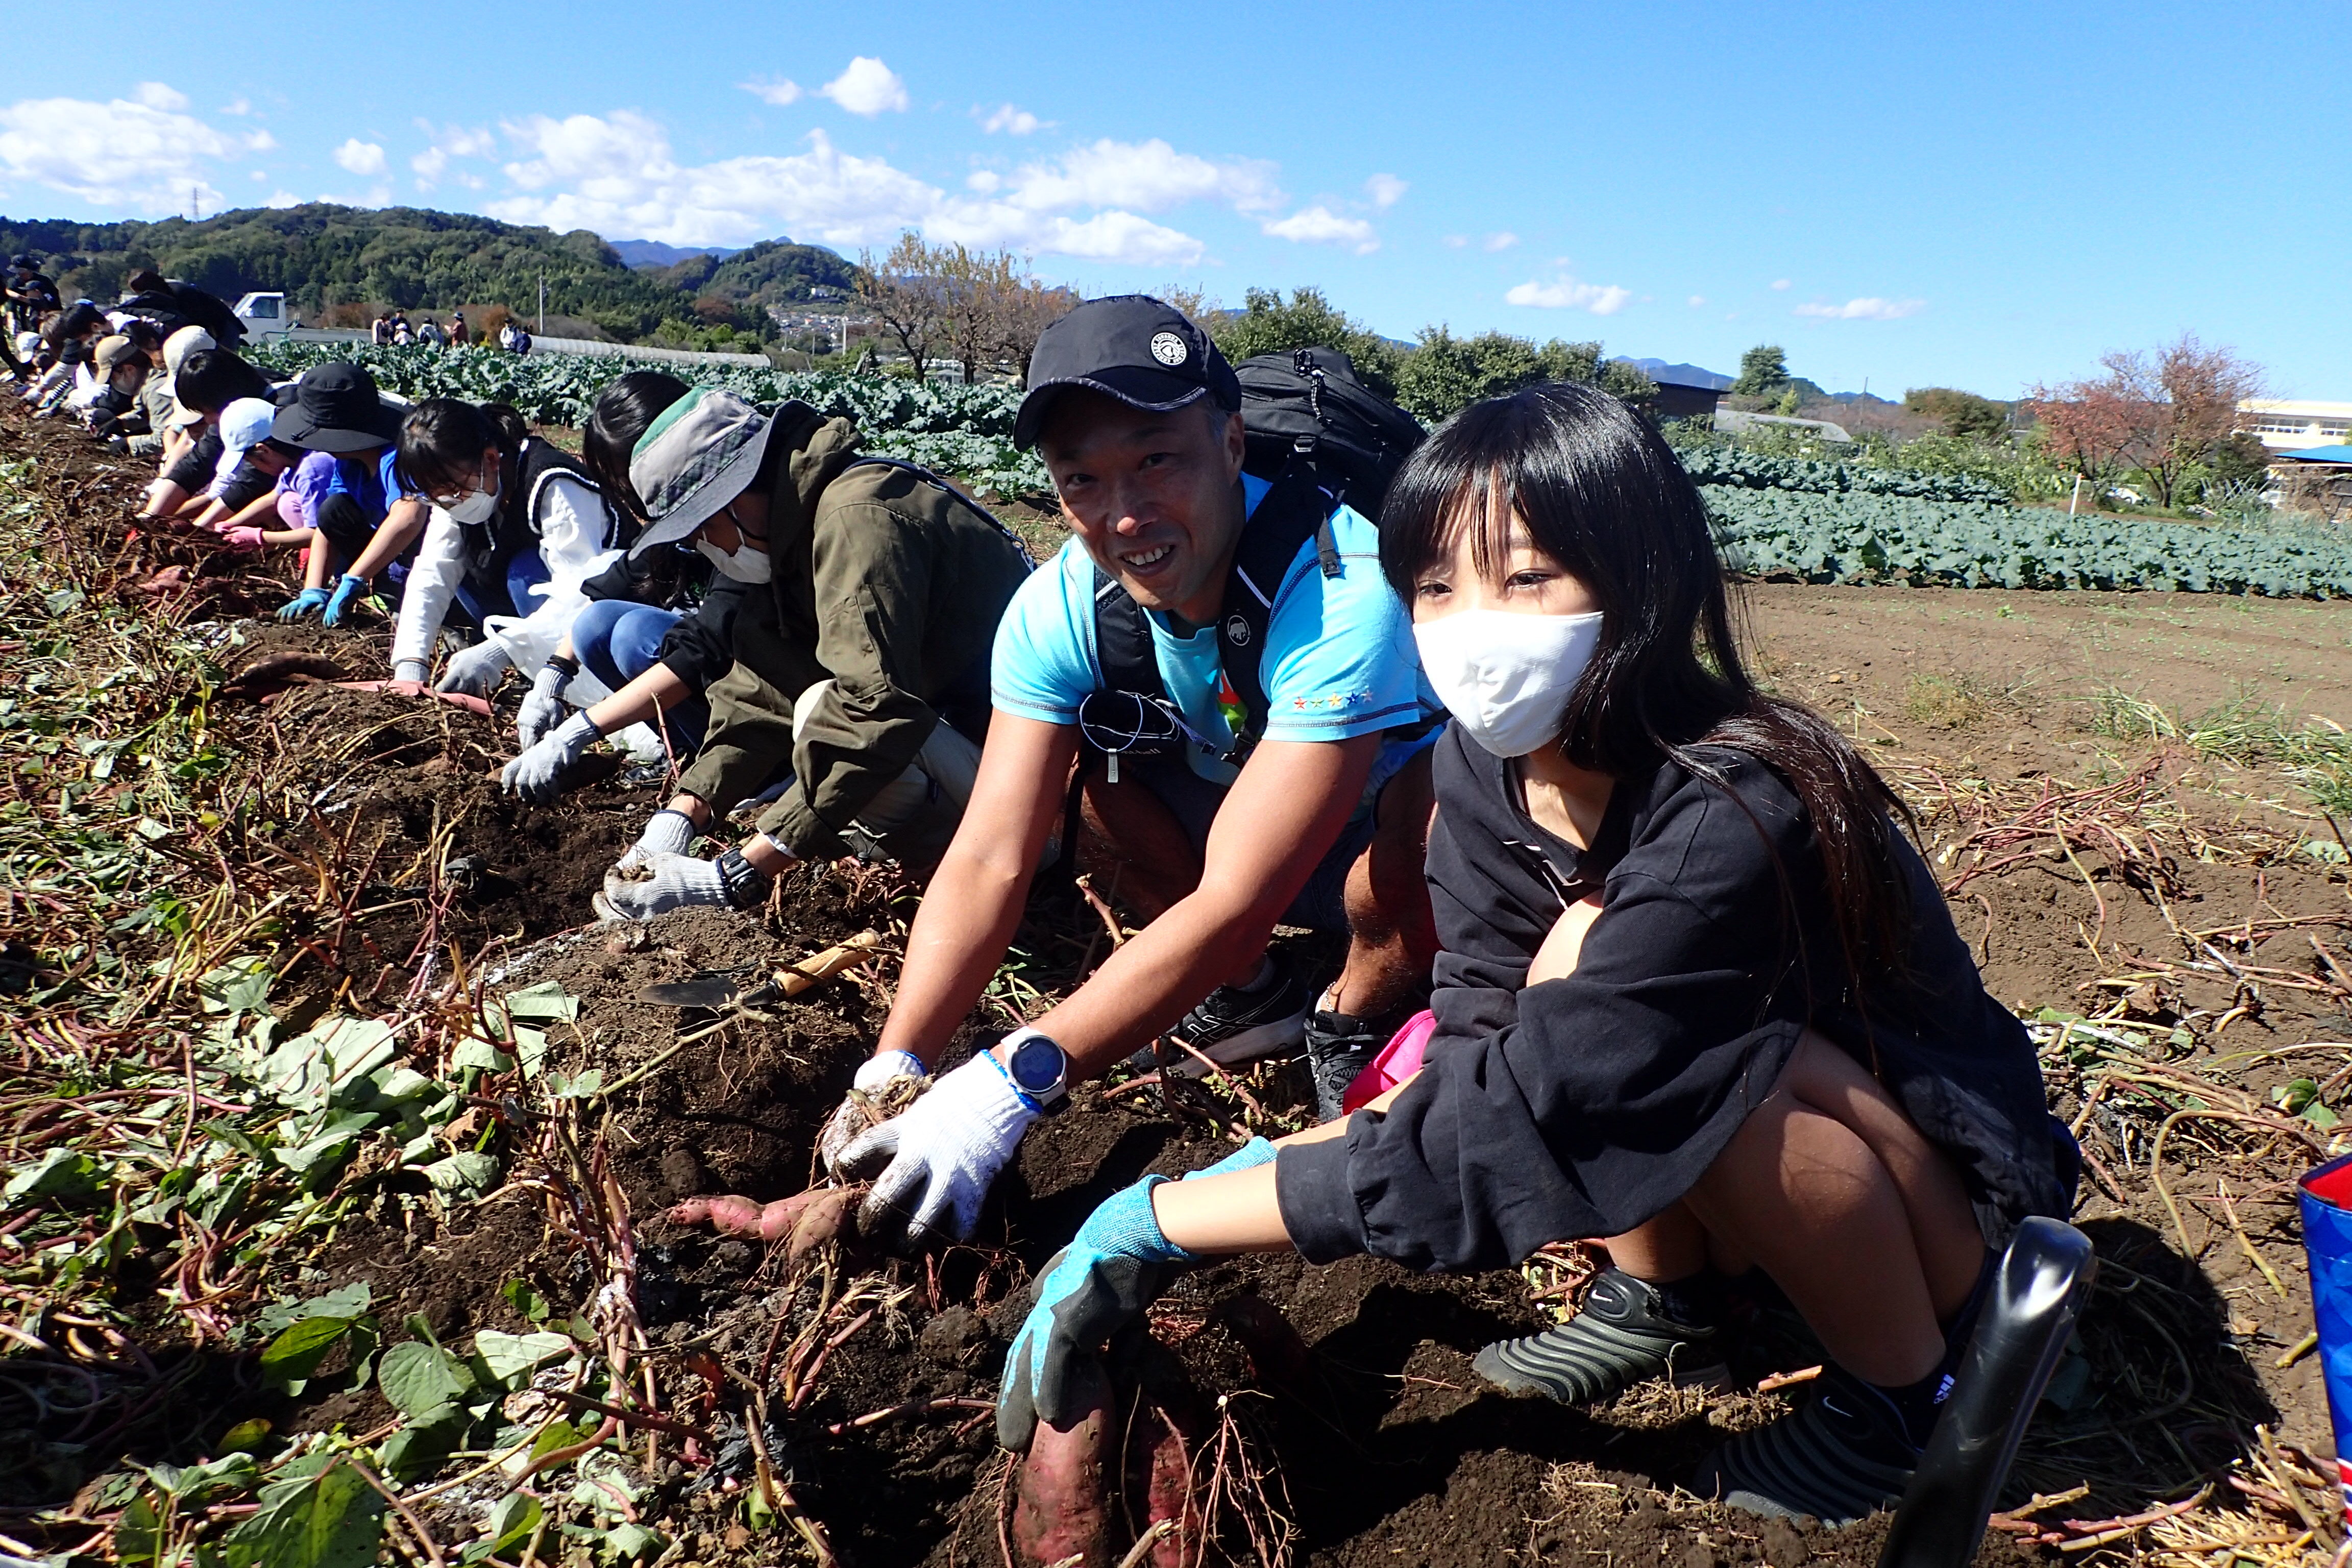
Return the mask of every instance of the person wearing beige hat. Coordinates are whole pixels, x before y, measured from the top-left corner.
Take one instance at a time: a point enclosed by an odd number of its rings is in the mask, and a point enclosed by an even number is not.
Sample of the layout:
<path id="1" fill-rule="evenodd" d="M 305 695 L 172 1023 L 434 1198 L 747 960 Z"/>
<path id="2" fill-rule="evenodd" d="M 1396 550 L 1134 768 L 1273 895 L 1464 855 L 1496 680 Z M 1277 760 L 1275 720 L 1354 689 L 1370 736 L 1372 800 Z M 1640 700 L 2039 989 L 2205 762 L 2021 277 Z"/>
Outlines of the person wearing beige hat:
<path id="1" fill-rule="evenodd" d="M 100 341 L 93 357 L 94 383 L 83 405 L 84 417 L 92 432 L 121 450 L 126 448 L 129 436 L 144 433 L 147 427 L 139 405 L 139 395 L 149 375 L 149 361 L 128 335 L 114 335 Z"/>

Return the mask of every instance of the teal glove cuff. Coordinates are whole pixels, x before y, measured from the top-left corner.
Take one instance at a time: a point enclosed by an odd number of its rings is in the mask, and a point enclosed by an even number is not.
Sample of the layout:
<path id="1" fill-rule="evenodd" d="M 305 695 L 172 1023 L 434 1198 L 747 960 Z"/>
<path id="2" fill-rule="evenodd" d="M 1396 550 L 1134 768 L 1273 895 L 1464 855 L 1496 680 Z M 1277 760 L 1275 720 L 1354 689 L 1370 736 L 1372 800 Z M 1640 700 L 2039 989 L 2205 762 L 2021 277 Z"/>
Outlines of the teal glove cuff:
<path id="1" fill-rule="evenodd" d="M 1222 1160 L 1207 1167 L 1186 1174 L 1183 1180 L 1230 1173 L 1273 1163 L 1276 1159 L 1277 1152 L 1274 1144 L 1263 1136 L 1256 1136 Z"/>

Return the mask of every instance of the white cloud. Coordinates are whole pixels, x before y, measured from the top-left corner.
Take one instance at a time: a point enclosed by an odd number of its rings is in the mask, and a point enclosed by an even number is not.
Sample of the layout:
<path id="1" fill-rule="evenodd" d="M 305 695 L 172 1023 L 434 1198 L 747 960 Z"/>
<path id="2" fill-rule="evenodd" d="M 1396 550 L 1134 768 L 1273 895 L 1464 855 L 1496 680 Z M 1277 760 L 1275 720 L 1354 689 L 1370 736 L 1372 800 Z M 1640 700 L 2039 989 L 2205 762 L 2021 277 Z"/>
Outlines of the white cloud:
<path id="1" fill-rule="evenodd" d="M 1518 236 L 1509 231 L 1498 231 L 1486 236 L 1482 242 L 1482 248 L 1489 252 L 1499 252 L 1515 247 L 1521 242 Z"/>
<path id="2" fill-rule="evenodd" d="M 498 147 L 495 136 L 488 128 L 469 129 L 453 124 L 436 128 L 428 121 L 418 119 L 415 124 L 431 139 L 428 148 L 409 160 L 420 189 L 429 190 L 442 176 L 454 158 L 483 158 L 494 155 Z M 461 174 L 456 176 L 459 184 L 479 188 L 482 183 L 478 177 Z"/>
<path id="3" fill-rule="evenodd" d="M 1695 309 L 1704 307 L 1707 302 L 1704 296 L 1695 294 L 1688 298 L 1688 306 Z"/>
<path id="4" fill-rule="evenodd" d="M 416 175 L 420 188 L 429 189 L 433 182 L 438 179 L 446 167 L 449 156 L 444 150 L 436 146 L 415 156 L 410 161 L 410 166 Z"/>
<path id="5" fill-rule="evenodd" d="M 242 138 L 243 146 L 249 152 L 264 152 L 275 150 L 278 144 L 273 135 L 266 130 L 257 129 L 245 134 Z"/>
<path id="6" fill-rule="evenodd" d="M 1852 320 L 1891 321 L 1911 316 L 1924 308 L 1925 301 L 1917 299 L 1893 300 L 1874 297 L 1852 299 L 1842 305 L 1809 303 L 1797 306 L 1793 313 L 1800 316 L 1823 320 Z"/>
<path id="7" fill-rule="evenodd" d="M 1369 254 L 1380 247 L 1376 231 L 1369 221 L 1336 214 L 1324 205 L 1315 205 L 1283 218 L 1265 221 L 1261 226 L 1264 234 L 1300 243 L 1332 243 L 1351 246 L 1359 255 Z"/>
<path id="8" fill-rule="evenodd" d="M 268 177 L 266 172 L 261 170 L 255 170 L 250 172 L 250 178 L 257 183 L 266 183 Z"/>
<path id="9" fill-rule="evenodd" d="M 1377 208 L 1387 209 L 1401 200 L 1410 188 L 1407 182 L 1391 174 L 1376 173 L 1365 181 L 1364 188 Z"/>
<path id="10" fill-rule="evenodd" d="M 185 95 L 161 82 L 149 81 L 137 84 L 133 92 L 134 100 L 148 108 L 165 112 L 185 111 L 191 102 Z"/>
<path id="11" fill-rule="evenodd" d="M 1051 123 L 1042 121 L 1034 114 L 1007 102 L 1000 105 L 980 119 L 981 130 L 987 134 L 1003 132 L 1016 136 L 1027 136 Z M 980 110 L 974 109 L 975 117 L 980 116 Z"/>
<path id="12" fill-rule="evenodd" d="M 739 89 L 751 93 L 772 106 L 782 107 L 793 103 L 803 96 L 803 90 L 797 83 L 786 79 L 765 79 L 755 78 L 737 84 Z"/>
<path id="13" fill-rule="evenodd" d="M 267 206 L 273 209 L 282 209 L 302 205 L 302 198 L 294 193 L 281 188 L 272 194 L 266 203 Z"/>
<path id="14" fill-rule="evenodd" d="M 193 197 L 211 208 L 226 202 L 202 172 L 206 162 L 237 156 L 246 143 L 163 103 L 186 100 L 158 84 L 143 84 L 139 100 L 117 99 L 103 102 L 68 99 L 26 100 L 0 107 L 0 194 L 35 185 L 66 193 L 95 205 L 160 213 L 183 210 Z"/>
<path id="15" fill-rule="evenodd" d="M 1630 290 L 1616 285 L 1603 286 L 1581 282 L 1564 275 L 1551 282 L 1528 281 L 1510 288 L 1504 295 L 1507 304 L 1549 309 L 1579 309 L 1601 316 L 1613 315 L 1634 298 Z"/>
<path id="16" fill-rule="evenodd" d="M 384 150 L 380 144 L 362 142 L 352 137 L 336 148 L 332 155 L 335 163 L 346 171 L 363 177 L 383 175 L 388 166 Z"/>
<path id="17" fill-rule="evenodd" d="M 239 96 L 222 107 L 219 112 L 232 116 L 243 117 L 251 113 L 251 105 L 248 99 Z"/>
<path id="18" fill-rule="evenodd" d="M 887 111 L 905 111 L 910 103 L 902 79 L 877 57 L 856 56 L 841 75 L 817 90 L 833 100 L 845 110 L 868 119 Z"/>
<path id="19" fill-rule="evenodd" d="M 1769 284 L 1769 288 L 1775 290 L 1786 290 L 1791 288 L 1792 284 L 1790 279 L 1783 278 L 1773 281 Z"/>
<path id="20" fill-rule="evenodd" d="M 992 193 L 1001 188 L 1003 183 L 1003 176 L 995 171 L 987 169 L 973 170 L 966 178 L 967 188 L 983 194 Z"/>
<path id="21" fill-rule="evenodd" d="M 1009 202 L 1041 213 L 1086 206 L 1120 206 L 1157 212 L 1193 200 L 1220 200 L 1244 213 L 1266 212 L 1281 205 L 1285 199 L 1276 182 L 1276 165 L 1264 160 L 1232 159 L 1221 163 L 1178 152 L 1166 141 L 1156 138 L 1138 144 L 1102 139 L 1065 154 L 1058 162 L 1026 164 L 1012 177 Z"/>

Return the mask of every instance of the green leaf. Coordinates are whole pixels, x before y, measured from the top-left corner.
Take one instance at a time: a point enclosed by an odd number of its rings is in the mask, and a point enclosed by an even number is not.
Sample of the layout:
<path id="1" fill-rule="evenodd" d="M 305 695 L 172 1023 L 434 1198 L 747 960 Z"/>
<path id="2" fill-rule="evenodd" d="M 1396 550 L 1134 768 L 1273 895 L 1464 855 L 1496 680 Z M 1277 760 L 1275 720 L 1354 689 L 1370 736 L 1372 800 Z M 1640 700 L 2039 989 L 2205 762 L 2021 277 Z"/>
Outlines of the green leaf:
<path id="1" fill-rule="evenodd" d="M 466 1411 L 455 1404 L 444 1404 L 423 1412 L 380 1447 L 379 1458 L 384 1473 L 390 1478 L 404 1481 L 420 1479 L 439 1468 L 458 1447 L 470 1423 Z"/>
<path id="2" fill-rule="evenodd" d="M 383 1536 L 386 1501 L 378 1491 L 347 1465 L 332 1464 L 311 1479 L 264 1489 L 262 1509 L 230 1532 L 226 1542 L 226 1568 L 373 1568 Z"/>
<path id="3" fill-rule="evenodd" d="M 403 1414 L 414 1419 L 440 1405 L 451 1404 L 473 1390 L 474 1379 L 458 1358 L 433 1345 L 408 1341 L 384 1351 L 376 1373 L 377 1382 L 383 1394 Z"/>
<path id="4" fill-rule="evenodd" d="M 0 1198 L 11 1202 L 23 1198 L 71 1198 L 90 1195 L 98 1185 L 100 1166 L 89 1156 L 62 1145 L 51 1148 L 39 1161 L 17 1173 L 0 1192 Z"/>
<path id="5" fill-rule="evenodd" d="M 301 1320 L 277 1336 L 262 1352 L 259 1367 L 265 1380 L 290 1394 L 299 1393 L 302 1383 L 312 1375 L 335 1346 L 350 1332 L 356 1320 L 350 1317 L 311 1317 Z"/>
<path id="6" fill-rule="evenodd" d="M 572 1022 L 576 1020 L 580 1004 L 578 998 L 566 992 L 560 983 L 550 980 L 508 993 L 503 999 L 509 1013 L 514 1019 L 541 1022 Z"/>
<path id="7" fill-rule="evenodd" d="M 533 1371 L 551 1361 L 570 1354 L 575 1348 L 567 1335 L 545 1331 L 517 1335 L 485 1330 L 476 1335 L 475 1352 L 496 1382 L 510 1389 L 519 1386 Z"/>
<path id="8" fill-rule="evenodd" d="M 500 1552 L 524 1542 L 537 1528 L 544 1513 L 539 1500 L 518 1493 L 509 1493 L 493 1505 L 484 1528 L 483 1540 L 487 1554 Z"/>
<path id="9" fill-rule="evenodd" d="M 583 1440 L 585 1435 L 567 1420 L 559 1419 L 551 1423 L 533 1442 L 528 1461 L 536 1461 L 548 1454 L 576 1445 Z"/>
<path id="10" fill-rule="evenodd" d="M 490 1189 L 499 1177 L 499 1167 L 496 1157 L 478 1152 L 463 1152 L 423 1167 L 421 1172 L 436 1191 L 446 1197 L 476 1198 Z"/>
<path id="11" fill-rule="evenodd" d="M 511 1070 L 515 1065 L 513 1058 L 491 1042 L 474 1036 L 460 1043 L 452 1054 L 451 1067 L 457 1069 L 475 1068 L 488 1072 L 502 1072 Z"/>
<path id="12" fill-rule="evenodd" d="M 221 1437 L 215 1446 L 221 1453 L 251 1453 L 267 1439 L 272 1428 L 272 1423 L 266 1418 L 255 1417 L 233 1425 Z"/>
<path id="13" fill-rule="evenodd" d="M 526 1281 L 513 1279 L 501 1288 L 501 1294 L 519 1314 L 534 1323 L 545 1323 L 550 1313 L 549 1305 Z"/>
<path id="14" fill-rule="evenodd" d="M 2339 1124 L 2338 1115 L 2323 1103 L 2315 1100 L 2302 1111 L 2302 1118 L 2315 1127 L 2324 1130 L 2330 1130 Z"/>
<path id="15" fill-rule="evenodd" d="M 614 1558 L 620 1561 L 639 1561 L 658 1553 L 668 1543 L 663 1534 L 641 1525 L 625 1522 L 604 1533 L 604 1545 Z"/>

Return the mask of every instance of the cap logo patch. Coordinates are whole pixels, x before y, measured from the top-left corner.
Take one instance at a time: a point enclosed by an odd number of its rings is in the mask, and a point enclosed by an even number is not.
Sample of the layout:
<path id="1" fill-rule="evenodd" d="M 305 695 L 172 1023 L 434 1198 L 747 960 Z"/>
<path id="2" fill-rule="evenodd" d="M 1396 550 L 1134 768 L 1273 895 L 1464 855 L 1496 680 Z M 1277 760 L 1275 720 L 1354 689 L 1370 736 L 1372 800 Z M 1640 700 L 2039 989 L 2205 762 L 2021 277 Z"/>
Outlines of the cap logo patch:
<path id="1" fill-rule="evenodd" d="M 1154 358 L 1160 363 L 1171 367 L 1180 366 L 1185 363 L 1189 354 L 1189 349 L 1183 339 L 1174 332 L 1163 331 L 1155 334 L 1150 341 L 1150 349 Z"/>

